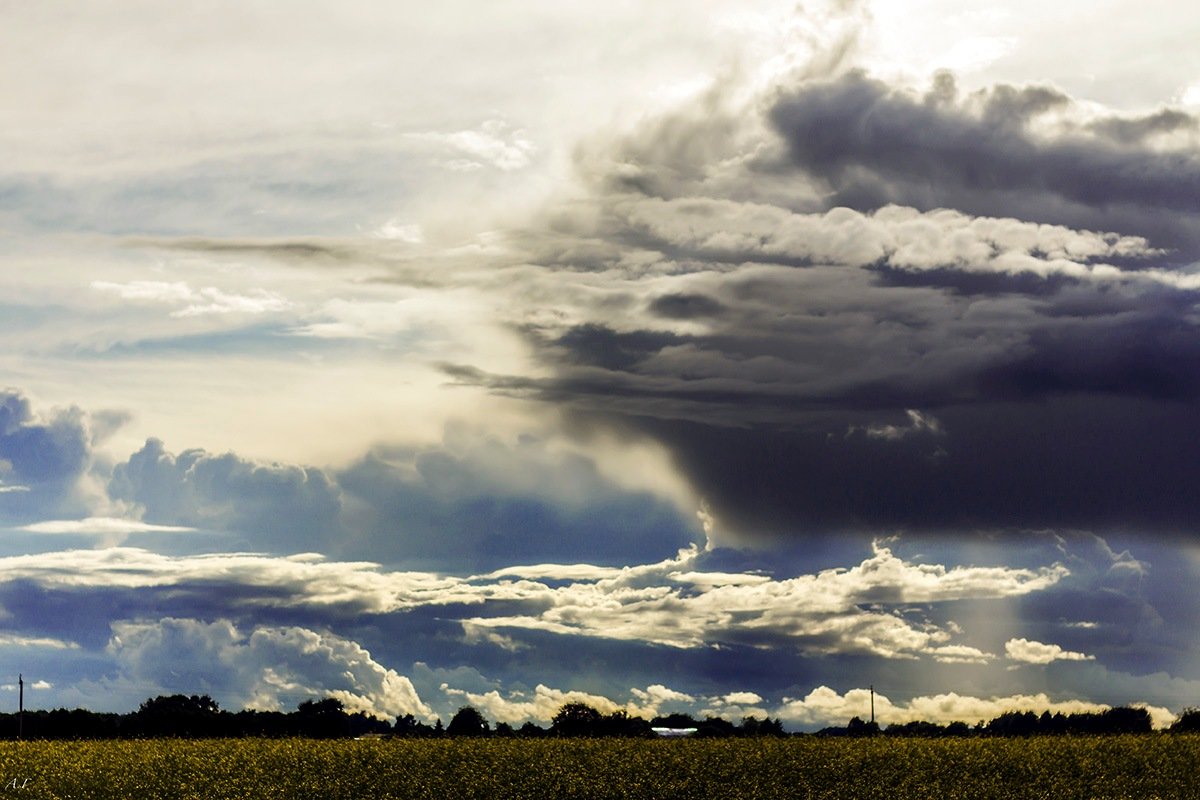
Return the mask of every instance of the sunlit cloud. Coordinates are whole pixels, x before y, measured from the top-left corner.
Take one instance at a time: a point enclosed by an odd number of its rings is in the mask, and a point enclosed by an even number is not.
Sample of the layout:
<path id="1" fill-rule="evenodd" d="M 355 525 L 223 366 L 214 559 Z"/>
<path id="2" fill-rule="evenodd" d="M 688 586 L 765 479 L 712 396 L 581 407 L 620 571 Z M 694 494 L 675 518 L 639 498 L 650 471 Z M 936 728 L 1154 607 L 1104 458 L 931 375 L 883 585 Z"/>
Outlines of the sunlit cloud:
<path id="1" fill-rule="evenodd" d="M 137 520 L 107 517 L 89 517 L 81 520 L 50 520 L 22 526 L 20 530 L 33 533 L 75 535 L 101 535 L 151 533 L 170 533 L 193 532 L 195 528 L 183 526 L 155 525 Z"/>
<path id="2" fill-rule="evenodd" d="M 1200 192 L 1200 51 L 1178 45 L 1200 12 L 1182 6 L 1165 15 L 1125 1 L 1097 17 L 1083 0 L 896 4 L 879 0 L 665 0 L 655 3 L 366 4 L 313 0 L 302 15 L 225 2 L 183 20 L 169 9 L 119 1 L 69 15 L 39 3 L 13 7 L 0 53 L 3 251 L 0 368 L 15 387 L 0 393 L 0 656 L 46 676 L 46 702 L 133 703 L 154 692 L 220 693 L 223 703 L 275 709 L 330 695 L 356 710 L 431 718 L 471 702 L 498 721 L 549 720 L 561 702 L 587 702 L 606 712 L 777 715 L 805 729 L 867 716 L 872 682 L 881 720 L 977 721 L 1007 710 L 1089 710 L 1146 699 L 1160 728 L 1169 703 L 1186 703 L 1198 674 L 1194 550 L 1196 442 L 1200 441 Z"/>
<path id="3" fill-rule="evenodd" d="M 853 716 L 865 720 L 870 719 L 873 699 L 876 719 L 884 725 L 920 721 L 926 721 L 944 725 L 953 722 L 964 722 L 969 725 L 990 720 L 1004 713 L 1031 711 L 1039 714 L 1047 711 L 1052 714 L 1092 713 L 1107 710 L 1108 706 L 1079 700 L 1055 701 L 1044 693 L 985 698 L 961 695 L 954 693 L 915 697 L 906 703 L 893 703 L 884 692 L 876 692 L 866 689 L 852 689 L 842 694 L 822 685 L 800 699 L 786 699 L 777 712 L 783 719 L 808 725 L 845 725 Z"/>
<path id="4" fill-rule="evenodd" d="M 865 652 L 888 658 L 915 658 L 927 652 L 939 660 L 961 663 L 983 663 L 988 656 L 975 648 L 950 645 L 951 631 L 929 624 L 918 624 L 869 604 L 933 603 L 964 599 L 1016 597 L 1049 588 L 1069 573 L 1061 564 L 1030 570 L 910 564 L 896 557 L 888 548 L 877 545 L 873 556 L 855 568 L 775 581 L 751 574 L 743 580 L 717 575 L 710 581 L 697 574 L 689 582 L 693 591 L 682 593 L 661 579 L 675 577 L 698 556 L 695 550 L 684 552 L 676 560 L 623 571 L 618 575 L 553 589 L 529 580 L 496 587 L 497 596 L 549 603 L 549 608 L 536 616 L 473 617 L 469 624 L 506 630 L 539 630 L 558 634 L 653 642 L 684 649 L 727 641 L 746 641 L 796 647 L 816 653 Z"/>
<path id="5" fill-rule="evenodd" d="M 1058 661 L 1088 661 L 1095 660 L 1094 656 L 1067 650 L 1055 644 L 1049 644 L 1020 638 L 1008 640 L 1005 645 L 1005 654 L 1011 660 L 1031 664 L 1043 665 Z"/>
<path id="6" fill-rule="evenodd" d="M 277 293 L 262 289 L 254 289 L 244 293 L 231 293 L 215 287 L 194 288 L 183 282 L 137 281 L 121 284 L 104 281 L 92 281 L 92 288 L 102 292 L 112 293 L 123 299 L 159 303 L 175 307 L 170 316 L 183 318 L 209 315 L 240 314 L 255 315 L 283 311 L 291 305 L 288 300 Z"/>
<path id="7" fill-rule="evenodd" d="M 366 712 L 386 719 L 411 713 L 428 719 L 433 713 L 421 700 L 409 680 L 373 660 L 370 653 L 354 642 L 338 636 L 297 627 L 258 626 L 244 633 L 227 621 L 205 623 L 194 620 L 166 618 L 155 622 L 115 622 L 107 651 L 118 663 L 122 680 L 133 680 L 161 688 L 165 692 L 208 690 L 235 694 L 248 709 L 280 710 L 305 698 L 336 697 L 350 712 Z"/>
<path id="8" fill-rule="evenodd" d="M 32 637 L 15 634 L 0 633 L 0 647 L 35 648 L 44 648 L 52 650 L 67 650 L 78 649 L 77 643 L 43 637 Z"/>

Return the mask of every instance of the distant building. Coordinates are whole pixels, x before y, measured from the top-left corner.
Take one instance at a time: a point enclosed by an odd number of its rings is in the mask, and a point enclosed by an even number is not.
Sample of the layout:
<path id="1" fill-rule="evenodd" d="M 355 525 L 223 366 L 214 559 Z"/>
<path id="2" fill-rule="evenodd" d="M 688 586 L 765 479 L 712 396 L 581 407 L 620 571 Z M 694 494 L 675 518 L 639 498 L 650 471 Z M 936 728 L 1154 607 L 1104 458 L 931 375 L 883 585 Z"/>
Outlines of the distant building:
<path id="1" fill-rule="evenodd" d="M 692 736 L 699 730 L 695 727 L 686 727 L 682 728 L 670 727 L 653 727 L 651 730 L 658 736 L 666 738 L 678 738 Z"/>

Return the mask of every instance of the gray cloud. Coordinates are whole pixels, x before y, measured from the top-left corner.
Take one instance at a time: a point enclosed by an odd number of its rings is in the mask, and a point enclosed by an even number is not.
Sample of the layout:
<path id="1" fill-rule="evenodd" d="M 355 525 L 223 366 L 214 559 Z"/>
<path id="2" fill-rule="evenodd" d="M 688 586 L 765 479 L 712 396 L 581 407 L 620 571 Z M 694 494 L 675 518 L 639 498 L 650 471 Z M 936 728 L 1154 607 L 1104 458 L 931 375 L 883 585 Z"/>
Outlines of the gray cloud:
<path id="1" fill-rule="evenodd" d="M 83 412 L 78 409 L 56 410 L 45 416 L 36 415 L 28 398 L 20 392 L 7 389 L 0 398 L 0 477 L 8 484 L 59 484 L 77 478 L 89 461 L 91 440 Z"/>
<path id="2" fill-rule="evenodd" d="M 372 563 L 328 562 L 313 554 L 286 558 L 244 554 L 167 557 L 132 547 L 60 552 L 0 559 L 10 582 L 23 582 L 30 597 L 9 607 L 22 609 L 22 625 L 37 616 L 36 598 L 123 590 L 127 596 L 118 613 L 137 618 L 137 608 L 208 607 L 216 618 L 237 619 L 273 608 L 303 610 L 312 620 L 343 621 L 357 615 L 390 615 L 436 606 L 442 616 L 458 613 L 468 635 L 487 645 L 505 644 L 479 635 L 484 630 L 548 632 L 568 636 L 657 644 L 680 649 L 772 642 L 815 654 L 870 652 L 888 658 L 985 654 L 952 641 L 954 629 L 908 618 L 897 609 L 913 605 L 1012 598 L 1048 590 L 1070 574 L 1061 564 L 1029 568 L 955 567 L 907 562 L 878 545 L 872 555 L 853 568 L 777 579 L 762 574 L 717 572 L 705 567 L 705 556 L 694 548 L 660 562 L 580 575 L 580 565 L 545 565 L 501 571 L 492 575 L 456 578 L 430 573 L 387 571 Z M 72 635 L 57 626 L 39 632 Z M 86 576 L 78 573 L 83 563 L 92 564 Z"/>
<path id="3" fill-rule="evenodd" d="M 8 389 L 0 392 L 0 521 L 18 525 L 55 516 L 87 513 L 91 500 L 84 486 L 94 462 L 94 445 L 103 440 L 124 422 L 124 415 L 102 412 L 91 417 L 77 407 L 36 411 L 28 396 L 18 390 Z"/>
<path id="4" fill-rule="evenodd" d="M 958 100 L 948 75 L 925 97 L 914 96 L 856 72 L 830 81 L 809 83 L 782 95 L 770 112 L 770 119 L 785 140 L 792 163 L 828 184 L 835 204 L 872 209 L 892 201 L 921 208 L 951 207 L 972 214 L 1018 217 L 1090 229 L 1117 229 L 1149 236 L 1160 245 L 1180 249 L 1183 259 L 1195 258 L 1200 245 L 1189 219 L 1200 209 L 1200 163 L 1192 147 L 1165 149 L 1146 145 L 1145 136 L 1195 128 L 1196 120 L 1180 111 L 1168 111 L 1152 117 L 1113 117 L 1045 134 L 1035 125 L 1072 111 L 1073 100 L 1052 88 L 997 86 Z"/>
<path id="5" fill-rule="evenodd" d="M 166 451 L 161 440 L 151 439 L 125 462 L 116 466 L 108 488 L 112 497 L 139 506 L 147 522 L 233 531 L 249 536 L 261 546 L 268 543 L 290 552 L 314 549 L 335 539 L 342 500 L 336 483 L 318 469 L 247 461 L 231 453 L 216 455 L 200 450 L 189 450 L 176 455 Z"/>
<path id="6" fill-rule="evenodd" d="M 94 689 L 136 701 L 155 691 L 210 691 L 225 705 L 287 706 L 331 691 L 353 707 L 392 715 L 427 706 L 441 713 L 461 705 L 467 691 L 504 718 L 543 717 L 552 700 L 580 691 L 644 708 L 670 698 L 655 689 L 654 676 L 710 707 L 733 686 L 769 698 L 803 695 L 836 674 L 842 692 L 870 677 L 933 694 L 951 680 L 963 697 L 1020 694 L 1022 684 L 1004 657 L 1006 643 L 1053 641 L 1065 651 L 1095 654 L 1095 661 L 1058 660 L 1046 665 L 1046 685 L 1065 695 L 1116 703 L 1138 698 L 1172 706 L 1180 683 L 1168 677 L 1089 674 L 1088 691 L 1079 690 L 1075 670 L 1107 665 L 1120 642 L 1144 626 L 1140 617 L 1098 619 L 1105 631 L 1075 627 L 1137 589 L 1109 574 L 1135 562 L 1093 538 L 1040 535 L 1022 541 L 1030 567 L 988 566 L 986 552 L 968 544 L 963 549 L 986 564 L 947 565 L 927 558 L 906 558 L 881 545 L 854 567 L 780 574 L 721 570 L 722 554 L 687 551 L 665 561 L 612 569 L 580 564 L 519 567 L 465 578 L 385 569 L 376 564 L 242 554 L 213 554 L 171 557 L 133 548 L 69 551 L 2 559 L 6 635 L 35 655 L 44 649 L 96 674 Z M 414 660 L 437 665 L 437 680 L 414 668 L 410 683 L 399 666 Z M 494 678 L 475 681 L 456 667 L 469 663 Z M 1053 608 L 1052 634 L 1030 602 Z M 1125 689 L 1105 693 L 1106 675 Z M 46 672 L 60 681 L 61 664 Z"/>
<path id="7" fill-rule="evenodd" d="M 1058 89 L 997 86 L 961 98 L 948 75 L 922 96 L 852 72 L 838 77 L 805 79 L 761 98 L 760 113 L 733 114 L 713 97 L 580 157 L 593 194 L 548 214 L 544 232 L 531 228 L 512 241 L 543 273 L 523 273 L 530 295 L 560 297 L 560 316 L 514 319 L 543 367 L 537 374 L 498 374 L 464 361 L 444 367 L 454 381 L 560 407 L 580 430 L 604 428 L 660 442 L 707 505 L 718 532 L 729 537 L 810 537 L 849 532 L 1000 530 L 1049 527 L 1187 535 L 1200 515 L 1200 504 L 1178 487 L 1194 472 L 1200 382 L 1199 278 L 1186 263 L 1200 253 L 1194 232 L 1200 174 L 1190 116 L 1177 110 L 1139 116 L 1090 111 Z M 906 436 L 913 410 L 939 423 Z"/>
<path id="8" fill-rule="evenodd" d="M 688 545 L 700 535 L 696 522 L 687 514 L 652 492 L 619 486 L 599 471 L 593 459 L 573 452 L 556 452 L 551 442 L 527 435 L 512 445 L 465 431 L 451 432 L 440 446 L 414 449 L 381 446 L 336 475 L 346 501 L 345 525 L 356 539 L 346 543 L 350 552 L 361 552 L 370 558 L 438 568 L 486 570 L 523 563 L 576 560 L 605 565 L 618 565 L 662 557 Z"/>

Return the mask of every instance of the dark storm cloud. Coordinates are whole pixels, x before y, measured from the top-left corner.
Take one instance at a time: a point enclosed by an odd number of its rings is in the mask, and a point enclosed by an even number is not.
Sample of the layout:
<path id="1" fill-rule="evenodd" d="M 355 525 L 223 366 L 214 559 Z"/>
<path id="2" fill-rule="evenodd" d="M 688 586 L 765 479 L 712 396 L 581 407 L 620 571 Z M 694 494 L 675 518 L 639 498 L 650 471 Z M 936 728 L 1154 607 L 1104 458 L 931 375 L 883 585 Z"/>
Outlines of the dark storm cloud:
<path id="1" fill-rule="evenodd" d="M 785 140 L 789 157 L 796 166 L 828 183 L 834 204 L 869 209 L 896 202 L 924 209 L 947 207 L 975 214 L 1016 217 L 1091 229 L 1113 230 L 1150 236 L 1158 245 L 1180 249 L 1186 259 L 1200 253 L 1200 240 L 1190 219 L 1200 208 L 1200 160 L 1193 151 L 1149 147 L 1145 137 L 1195 128 L 1196 120 L 1183 112 L 1168 111 L 1142 118 L 1113 117 L 1058 134 L 1035 132 L 1033 123 L 1049 113 L 1071 109 L 1071 99 L 1050 88 L 1001 86 L 972 95 L 959 103 L 945 81 L 923 98 L 895 89 L 856 72 L 827 82 L 813 82 L 782 96 L 770 111 L 770 120 Z"/>
<path id="2" fill-rule="evenodd" d="M 946 75 L 923 97 L 856 73 L 802 83 L 767 98 L 762 116 L 679 112 L 611 144 L 609 161 L 590 152 L 580 165 L 593 179 L 592 210 L 556 208 L 541 238 L 531 229 L 515 240 L 575 304 L 571 324 L 521 327 L 546 371 L 539 375 L 499 374 L 471 362 L 444 367 L 454 381 L 558 406 L 577 430 L 614 429 L 663 443 L 725 534 L 809 537 L 834 532 L 956 531 L 1057 527 L 1189 534 L 1200 519 L 1199 497 L 1185 488 L 1200 468 L 1200 327 L 1196 274 L 1180 264 L 1200 253 L 1200 159 L 1191 143 L 1197 120 L 1172 109 L 1141 116 L 1084 114 L 1076 100 L 1051 88 L 999 86 L 962 97 Z M 593 300 L 575 288 L 610 286 Z M 649 298 L 613 306 L 613 296 Z"/>
<path id="3" fill-rule="evenodd" d="M 652 312 L 666 318 L 684 320 L 719 316 L 724 311 L 724 307 L 719 301 L 705 295 L 684 293 L 673 293 L 664 295 L 654 299 L 648 306 Z"/>
<path id="4" fill-rule="evenodd" d="M 1200 124 L 1195 117 L 1176 109 L 1165 109 L 1141 117 L 1129 118 L 1112 117 L 1096 121 L 1092 126 L 1097 132 L 1115 141 L 1128 144 L 1139 143 L 1153 136 L 1184 131 L 1196 131 Z"/>
<path id="5" fill-rule="evenodd" d="M 1031 299 L 1021 298 L 997 305 L 993 323 L 965 319 L 973 304 L 964 302 L 960 317 L 927 318 L 924 325 L 887 323 L 882 314 L 849 314 L 879 336 L 856 336 L 834 323 L 819 337 L 802 330 L 752 331 L 691 340 L 687 359 L 666 353 L 610 375 L 564 367 L 559 378 L 537 386 L 535 395 L 576 408 L 582 415 L 649 435 L 667 444 L 679 465 L 728 531 L 803 535 L 838 530 L 938 529 L 1054 526 L 1189 532 L 1200 515 L 1200 505 L 1186 487 L 1199 465 L 1200 350 L 1195 326 L 1147 301 L 1109 314 L 1094 306 L 1085 317 L 1072 304 L 1043 317 Z M 923 410 L 938 428 L 905 428 L 912 408 Z M 905 436 L 869 436 L 872 430 L 912 430 Z M 701 369 L 724 377 L 695 378 Z"/>
<path id="6" fill-rule="evenodd" d="M 628 333 L 620 333 L 602 325 L 594 324 L 583 324 L 569 329 L 558 338 L 556 344 L 564 349 L 572 360 L 585 365 L 592 365 L 611 370 L 622 370 L 631 368 L 647 356 L 660 352 L 663 348 L 681 342 L 683 338 L 671 334 L 648 331 L 639 331 Z"/>
<path id="7" fill-rule="evenodd" d="M 1016 274 L 969 272 L 947 268 L 919 271 L 906 270 L 887 266 L 876 267 L 876 272 L 882 284 L 900 287 L 928 287 L 944 289 L 958 294 L 983 296 L 1009 294 L 1020 294 L 1042 296 L 1056 296 L 1067 284 L 1076 283 L 1073 279 L 1061 276 L 1045 277 L 1029 273 Z"/>

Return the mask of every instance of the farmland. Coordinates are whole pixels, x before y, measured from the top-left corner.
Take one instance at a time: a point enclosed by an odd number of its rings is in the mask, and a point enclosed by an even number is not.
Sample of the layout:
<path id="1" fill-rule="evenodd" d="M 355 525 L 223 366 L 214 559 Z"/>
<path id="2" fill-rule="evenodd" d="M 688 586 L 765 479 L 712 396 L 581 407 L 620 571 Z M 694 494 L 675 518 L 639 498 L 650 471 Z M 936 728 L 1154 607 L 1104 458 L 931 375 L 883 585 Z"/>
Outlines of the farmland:
<path id="1" fill-rule="evenodd" d="M 829 739 L 817 738 L 701 740 L 437 740 L 321 741 L 298 739 L 188 740 L 137 740 L 70 742 L 5 742 L 0 745 L 0 793 L 16 797 L 85 800 L 120 798 L 219 800 L 238 798 L 449 798 L 557 797 L 584 798 L 921 798 L 1127 798 L 1134 800 L 1195 797 L 1195 769 L 1200 762 L 1200 737 L 1193 735 L 1146 735 L 1140 736 L 935 739 Z"/>

